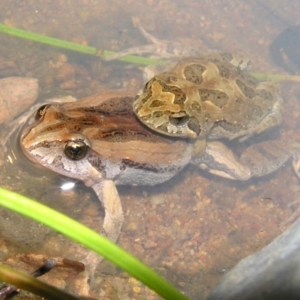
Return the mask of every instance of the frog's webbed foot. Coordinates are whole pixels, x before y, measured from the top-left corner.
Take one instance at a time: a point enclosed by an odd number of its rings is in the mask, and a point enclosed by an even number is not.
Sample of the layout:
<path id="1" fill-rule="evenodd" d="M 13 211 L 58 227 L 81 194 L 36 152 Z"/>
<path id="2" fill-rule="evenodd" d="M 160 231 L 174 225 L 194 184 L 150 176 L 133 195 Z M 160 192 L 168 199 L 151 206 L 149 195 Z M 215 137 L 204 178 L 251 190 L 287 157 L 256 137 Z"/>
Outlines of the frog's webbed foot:
<path id="1" fill-rule="evenodd" d="M 220 176 L 231 179 L 240 180 L 247 180 L 252 177 L 257 177 L 269 174 L 278 169 L 291 157 L 294 157 L 294 168 L 299 177 L 300 161 L 296 159 L 296 153 L 300 151 L 300 147 L 299 144 L 293 142 L 289 143 L 285 140 L 279 139 L 253 144 L 244 151 L 239 160 L 233 153 L 233 152 L 220 142 L 208 142 L 207 144 L 205 153 L 199 158 L 194 160 L 193 163 L 197 164 L 200 168 L 207 170 L 211 173 Z"/>

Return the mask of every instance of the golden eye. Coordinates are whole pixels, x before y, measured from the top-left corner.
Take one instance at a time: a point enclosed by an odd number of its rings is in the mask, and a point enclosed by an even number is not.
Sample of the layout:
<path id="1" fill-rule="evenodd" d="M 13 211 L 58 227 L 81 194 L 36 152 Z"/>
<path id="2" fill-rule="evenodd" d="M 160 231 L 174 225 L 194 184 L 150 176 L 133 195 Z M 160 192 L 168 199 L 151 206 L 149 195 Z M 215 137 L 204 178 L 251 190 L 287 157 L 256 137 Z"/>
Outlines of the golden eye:
<path id="1" fill-rule="evenodd" d="M 79 160 L 83 159 L 86 155 L 88 151 L 89 147 L 87 144 L 82 141 L 68 141 L 65 146 L 64 150 L 64 154 L 70 159 L 73 160 Z"/>
<path id="2" fill-rule="evenodd" d="M 41 119 L 44 115 L 46 111 L 49 106 L 49 105 L 46 104 L 46 105 L 41 106 L 37 111 L 35 116 L 35 120 L 37 121 Z"/>

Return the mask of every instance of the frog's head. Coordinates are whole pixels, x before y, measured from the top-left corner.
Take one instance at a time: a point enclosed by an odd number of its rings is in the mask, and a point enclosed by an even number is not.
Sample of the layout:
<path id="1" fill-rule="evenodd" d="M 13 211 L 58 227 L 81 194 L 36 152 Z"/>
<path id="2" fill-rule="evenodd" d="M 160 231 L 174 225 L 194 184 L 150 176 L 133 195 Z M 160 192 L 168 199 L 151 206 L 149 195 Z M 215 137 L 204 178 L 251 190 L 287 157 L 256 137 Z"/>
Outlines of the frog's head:
<path id="1" fill-rule="evenodd" d="M 137 96 L 133 105 L 133 109 L 139 120 L 149 128 L 164 135 L 186 138 L 195 138 L 199 135 L 201 131 L 199 123 L 195 117 L 193 117 L 193 112 L 187 110 L 185 107 L 186 102 L 189 101 L 187 95 L 179 86 L 178 79 L 173 76 L 169 76 L 165 73 L 164 76 L 156 76 L 146 83 L 144 88 L 140 95 Z"/>
<path id="2" fill-rule="evenodd" d="M 82 180 L 89 186 L 102 179 L 102 173 L 96 170 L 89 160 L 95 154 L 91 147 L 91 142 L 84 133 L 76 117 L 70 118 L 71 111 L 67 116 L 68 112 L 63 110 L 61 105 L 42 105 L 28 121 L 21 133 L 20 140 L 20 146 L 25 156 L 32 162 L 40 166 L 66 176 Z"/>

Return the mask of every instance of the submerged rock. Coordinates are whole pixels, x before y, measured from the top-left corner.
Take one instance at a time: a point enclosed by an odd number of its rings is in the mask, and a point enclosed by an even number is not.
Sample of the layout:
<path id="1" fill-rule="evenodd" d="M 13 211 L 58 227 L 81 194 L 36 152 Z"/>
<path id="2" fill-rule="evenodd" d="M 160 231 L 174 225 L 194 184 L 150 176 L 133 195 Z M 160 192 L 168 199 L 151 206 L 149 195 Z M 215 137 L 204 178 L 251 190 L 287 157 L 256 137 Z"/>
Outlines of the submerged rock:
<path id="1" fill-rule="evenodd" d="M 241 299 L 245 300 L 260 299 L 300 299 L 300 219 L 286 231 L 278 237 L 271 243 L 260 251 L 244 259 L 240 262 L 230 271 L 225 275 L 217 286 L 211 292 L 207 299 L 212 300 L 223 299 L 221 300 Z"/>
<path id="2" fill-rule="evenodd" d="M 36 100 L 38 92 L 38 80 L 33 78 L 13 77 L 6 78 L 0 79 L 0 102 L 1 106 L 0 115 L 0 124 L 12 119 L 21 113 L 26 109 Z"/>

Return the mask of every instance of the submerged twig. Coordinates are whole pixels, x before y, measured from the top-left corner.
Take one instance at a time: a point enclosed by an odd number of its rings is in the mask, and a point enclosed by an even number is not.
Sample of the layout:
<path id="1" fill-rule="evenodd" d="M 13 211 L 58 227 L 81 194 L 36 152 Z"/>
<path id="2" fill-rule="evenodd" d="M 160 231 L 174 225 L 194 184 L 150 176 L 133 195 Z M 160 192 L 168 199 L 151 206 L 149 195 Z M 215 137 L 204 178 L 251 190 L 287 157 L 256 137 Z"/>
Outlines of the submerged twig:
<path id="1" fill-rule="evenodd" d="M 50 37 L 43 35 L 38 34 L 24 30 L 7 26 L 3 24 L 0 24 L 0 32 L 3 33 L 21 38 L 33 41 L 40 43 L 73 51 L 91 55 L 105 58 L 115 53 L 114 52 L 93 47 L 78 44 L 55 38 Z M 159 60 L 139 56 L 129 55 L 124 57 L 117 59 L 121 61 L 137 64 L 148 65 L 157 65 L 163 62 Z"/>

